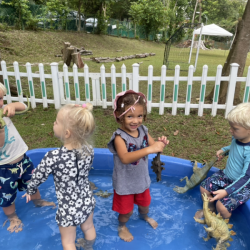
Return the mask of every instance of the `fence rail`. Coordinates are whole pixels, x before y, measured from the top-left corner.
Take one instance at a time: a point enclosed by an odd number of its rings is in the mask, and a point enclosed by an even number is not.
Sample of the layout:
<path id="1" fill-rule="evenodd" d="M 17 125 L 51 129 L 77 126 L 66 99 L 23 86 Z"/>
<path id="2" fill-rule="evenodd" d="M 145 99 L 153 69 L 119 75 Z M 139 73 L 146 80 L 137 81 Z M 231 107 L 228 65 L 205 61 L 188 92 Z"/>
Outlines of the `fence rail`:
<path id="1" fill-rule="evenodd" d="M 21 78 L 27 78 L 31 107 L 36 108 L 36 103 L 42 103 L 44 108 L 48 108 L 48 104 L 54 104 L 56 109 L 67 103 L 73 103 L 80 104 L 89 102 L 96 106 L 101 106 L 105 109 L 108 105 L 113 107 L 113 102 L 117 93 L 118 89 L 117 79 L 120 78 L 121 86 L 121 90 L 132 89 L 139 92 L 140 82 L 147 81 L 146 85 L 140 86 L 147 97 L 148 104 L 147 105 L 148 112 L 150 113 L 152 108 L 159 108 L 159 115 L 164 115 L 164 108 L 172 108 L 172 115 L 176 115 L 178 107 L 185 109 L 185 115 L 190 115 L 190 109 L 198 109 L 198 116 L 202 116 L 205 109 L 211 109 L 211 115 L 216 116 L 218 109 L 225 109 L 225 117 L 233 107 L 233 102 L 236 82 L 244 82 L 245 86 L 243 102 L 248 102 L 250 91 L 250 66 L 248 69 L 247 77 L 237 77 L 239 65 L 235 63 L 231 64 L 231 68 L 229 76 L 221 76 L 222 70 L 222 66 L 218 64 L 216 76 L 207 76 L 208 66 L 204 64 L 201 76 L 193 76 L 194 68 L 191 64 L 189 67 L 188 76 L 180 76 L 180 66 L 176 64 L 174 76 L 166 76 L 166 65 L 161 66 L 161 76 L 153 76 L 153 65 L 148 66 L 148 76 L 139 76 L 139 64 L 132 64 L 133 68 L 132 73 L 127 73 L 124 63 L 121 68 L 121 73 L 116 73 L 116 67 L 112 64 L 110 73 L 107 73 L 103 64 L 100 68 L 100 72 L 96 73 L 90 73 L 87 65 L 84 66 L 84 72 L 79 72 L 76 65 L 73 66 L 73 71 L 69 73 L 67 65 L 63 65 L 63 71 L 59 71 L 58 63 L 50 63 L 51 74 L 44 74 L 44 64 L 39 64 L 39 73 L 32 73 L 31 63 L 26 63 L 26 72 L 20 72 L 18 62 L 13 62 L 14 71 L 7 71 L 6 62 L 1 60 L 2 71 L 0 71 L 0 75 L 3 75 L 4 83 L 7 89 L 7 93 L 4 99 L 9 103 L 13 101 L 28 101 L 23 96 L 24 91 L 22 87 Z M 219 92 L 221 81 L 229 81 L 227 94 L 226 104 L 218 104 Z M 205 103 L 205 93 L 208 80 L 214 82 L 214 94 L 213 101 L 210 105 Z M 200 81 L 200 88 L 199 103 L 191 103 L 193 81 Z M 180 85 L 183 81 L 187 83 L 185 103 L 178 103 L 178 96 Z M 17 97 L 11 96 L 9 81 L 9 77 L 14 77 L 18 95 Z M 173 84 L 172 102 L 166 102 L 166 84 Z M 160 89 L 159 98 L 160 102 L 153 102 L 152 98 L 153 94 L 153 88 L 157 83 Z M 53 98 L 49 99 L 47 93 L 51 87 L 46 85 L 46 79 L 51 79 L 52 83 Z M 34 82 L 35 77 L 40 79 L 40 94 L 35 93 Z M 73 84 L 70 84 L 69 78 L 73 78 Z M 42 97 L 36 99 L 36 94 Z M 107 98 L 107 91 L 111 97 Z M 110 84 L 106 84 L 108 78 Z M 78 83 L 83 81 L 83 85 Z M 80 93 L 84 96 L 81 98 Z M 74 93 L 71 93 L 73 89 Z"/>

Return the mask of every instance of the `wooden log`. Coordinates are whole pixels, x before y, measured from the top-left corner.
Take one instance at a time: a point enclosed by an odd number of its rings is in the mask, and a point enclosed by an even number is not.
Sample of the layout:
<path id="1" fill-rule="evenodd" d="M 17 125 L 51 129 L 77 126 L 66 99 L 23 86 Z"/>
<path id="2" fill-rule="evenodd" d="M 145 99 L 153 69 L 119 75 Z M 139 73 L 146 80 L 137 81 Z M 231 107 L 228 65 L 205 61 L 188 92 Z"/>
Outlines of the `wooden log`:
<path id="1" fill-rule="evenodd" d="M 69 67 L 72 60 L 72 55 L 74 52 L 74 47 L 67 47 L 64 57 L 64 63 Z"/>
<path id="2" fill-rule="evenodd" d="M 70 47 L 71 44 L 68 42 L 64 42 L 64 48 L 62 49 L 63 59 L 64 61 L 64 55 L 66 55 L 66 51 L 68 47 Z"/>
<path id="3" fill-rule="evenodd" d="M 145 58 L 147 56 L 144 54 L 136 54 L 135 57 L 138 58 Z"/>
<path id="4" fill-rule="evenodd" d="M 81 58 L 81 57 L 80 53 L 73 53 L 72 56 L 73 64 L 76 64 L 78 68 L 83 68 L 84 66 L 84 64 Z"/>
<path id="5" fill-rule="evenodd" d="M 155 56 L 157 54 L 153 53 L 149 53 L 149 56 Z"/>

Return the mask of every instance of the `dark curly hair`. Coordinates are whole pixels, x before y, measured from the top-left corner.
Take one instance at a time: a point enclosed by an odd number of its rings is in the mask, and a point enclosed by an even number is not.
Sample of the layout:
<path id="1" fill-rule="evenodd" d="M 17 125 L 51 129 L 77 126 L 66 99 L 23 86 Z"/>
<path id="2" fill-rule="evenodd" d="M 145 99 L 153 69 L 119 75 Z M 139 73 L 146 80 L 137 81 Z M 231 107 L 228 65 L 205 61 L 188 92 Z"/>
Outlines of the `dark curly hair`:
<path id="1" fill-rule="evenodd" d="M 140 97 L 138 102 L 136 103 L 138 104 L 142 106 L 143 106 L 143 118 L 144 122 L 146 120 L 147 110 L 146 101 L 143 97 L 138 95 L 139 94 L 132 93 L 128 93 L 120 97 L 119 98 L 117 101 L 117 107 L 115 113 L 116 113 L 116 117 L 119 117 L 122 113 L 126 111 L 128 107 L 134 105 L 134 104 L 138 99 L 138 97 Z M 123 115 L 121 118 L 117 118 L 117 119 L 120 124 L 123 120 Z M 125 105 L 122 105 L 123 104 Z"/>

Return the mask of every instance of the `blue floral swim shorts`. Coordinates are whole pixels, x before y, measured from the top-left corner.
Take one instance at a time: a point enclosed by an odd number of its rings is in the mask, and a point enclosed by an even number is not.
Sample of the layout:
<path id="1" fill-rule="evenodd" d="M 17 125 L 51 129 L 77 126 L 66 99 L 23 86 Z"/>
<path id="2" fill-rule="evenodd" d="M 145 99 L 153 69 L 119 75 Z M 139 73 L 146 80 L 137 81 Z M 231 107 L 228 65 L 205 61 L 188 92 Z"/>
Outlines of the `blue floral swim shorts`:
<path id="1" fill-rule="evenodd" d="M 246 185 L 246 186 L 242 188 L 239 192 L 235 193 L 233 193 L 220 200 L 220 201 L 227 209 L 231 214 L 233 210 L 234 210 L 239 206 L 246 202 L 250 197 L 250 185 Z M 226 176 L 222 170 L 221 170 L 204 180 L 201 184 L 202 187 L 210 192 L 216 191 L 220 189 L 224 189 L 228 186 L 234 182 Z"/>
<path id="2" fill-rule="evenodd" d="M 28 156 L 24 155 L 23 159 L 20 161 L 14 164 L 10 164 L 0 165 L 0 207 L 7 207 L 13 204 L 16 198 L 17 194 L 17 189 L 20 191 L 25 191 L 27 188 L 28 183 L 32 176 L 33 170 L 34 170 L 34 166 L 31 160 Z"/>

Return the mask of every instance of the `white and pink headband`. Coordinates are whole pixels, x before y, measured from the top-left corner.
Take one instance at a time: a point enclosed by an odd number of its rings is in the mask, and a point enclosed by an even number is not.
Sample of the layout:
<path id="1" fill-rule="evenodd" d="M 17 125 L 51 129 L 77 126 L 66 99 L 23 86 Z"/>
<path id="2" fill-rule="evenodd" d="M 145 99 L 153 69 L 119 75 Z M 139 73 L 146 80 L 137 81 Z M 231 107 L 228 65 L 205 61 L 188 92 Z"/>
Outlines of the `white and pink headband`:
<path id="1" fill-rule="evenodd" d="M 119 121 L 117 120 L 129 111 L 131 110 L 132 112 L 136 109 L 135 108 L 134 106 L 138 103 L 140 98 L 141 98 L 141 96 L 147 105 L 147 100 L 144 94 L 140 92 L 136 92 L 132 90 L 126 90 L 128 91 L 124 91 L 117 94 L 115 99 L 114 102 L 114 113 L 113 111 L 114 117 L 115 117 L 117 122 Z M 117 102 L 120 97 L 126 95 L 124 94 L 129 94 L 129 93 L 138 95 L 138 98 L 132 106 L 131 106 L 119 116 L 117 117 L 115 113 L 115 112 L 117 109 Z M 123 103 L 120 105 L 124 105 Z"/>

